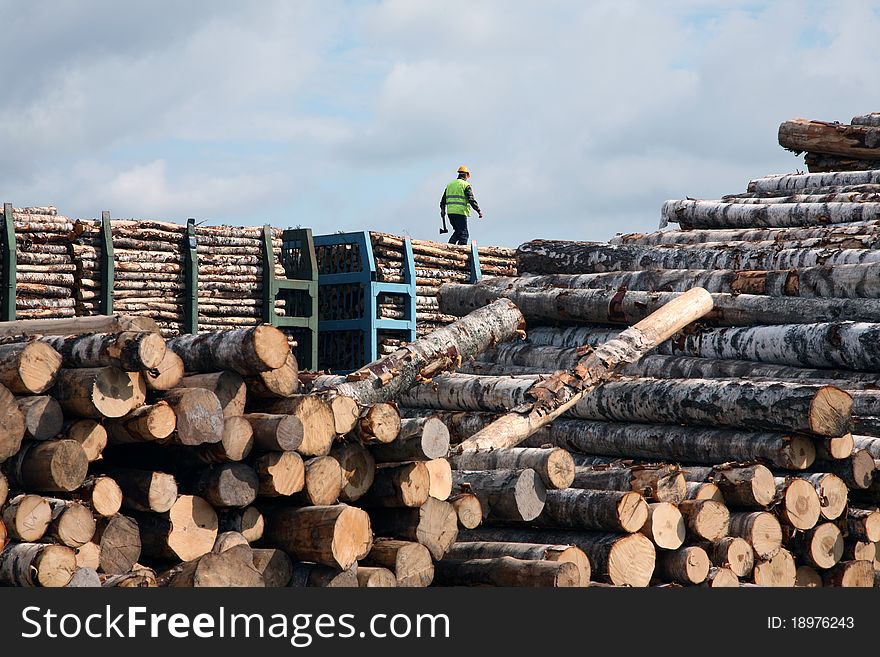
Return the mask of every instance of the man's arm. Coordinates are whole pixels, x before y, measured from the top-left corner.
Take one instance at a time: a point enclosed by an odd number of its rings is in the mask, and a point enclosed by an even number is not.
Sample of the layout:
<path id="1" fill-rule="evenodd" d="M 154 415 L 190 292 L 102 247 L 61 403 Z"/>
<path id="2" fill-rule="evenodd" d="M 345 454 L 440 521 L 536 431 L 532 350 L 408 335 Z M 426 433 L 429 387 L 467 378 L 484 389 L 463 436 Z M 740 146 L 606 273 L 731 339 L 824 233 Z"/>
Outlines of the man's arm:
<path id="1" fill-rule="evenodd" d="M 470 205 L 478 214 L 481 219 L 483 214 L 475 198 L 471 185 L 467 185 L 465 188 L 465 195 L 466 199 Z"/>
<path id="2" fill-rule="evenodd" d="M 440 201 L 440 213 L 441 217 L 445 217 L 446 213 L 446 191 L 444 190 L 443 194 Z"/>

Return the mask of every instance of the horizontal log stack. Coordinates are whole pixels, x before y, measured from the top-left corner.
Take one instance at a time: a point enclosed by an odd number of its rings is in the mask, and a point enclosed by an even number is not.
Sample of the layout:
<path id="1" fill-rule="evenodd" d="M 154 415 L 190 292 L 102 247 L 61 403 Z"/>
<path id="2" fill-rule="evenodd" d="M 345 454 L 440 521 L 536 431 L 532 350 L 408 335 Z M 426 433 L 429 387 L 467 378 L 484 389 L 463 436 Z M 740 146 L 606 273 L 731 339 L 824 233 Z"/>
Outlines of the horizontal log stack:
<path id="1" fill-rule="evenodd" d="M 435 329 L 451 324 L 458 317 L 440 311 L 437 301 L 437 291 L 442 283 L 452 281 L 466 283 L 471 281 L 471 247 L 424 240 L 411 240 L 416 278 L 416 308 L 417 334 L 420 338 Z M 403 258 L 403 238 L 391 234 L 371 232 L 370 237 L 380 279 L 386 282 L 402 282 L 401 269 Z M 488 276 L 510 276 L 516 273 L 515 250 L 497 246 L 477 246 L 482 274 Z M 380 299 L 377 307 L 378 319 L 401 319 L 403 315 L 402 301 L 393 297 Z M 397 345 L 382 342 L 387 354 Z"/>
<path id="2" fill-rule="evenodd" d="M 441 375 L 402 398 L 405 417 L 439 416 L 449 427 L 453 445 L 480 433 L 513 408 L 529 403 L 528 390 L 548 383 L 669 300 L 697 285 L 711 292 L 713 309 L 644 357 L 619 369 L 620 380 L 605 384 L 513 449 L 569 452 L 575 464 L 574 482 L 560 493 L 545 485 L 545 508 L 534 521 L 485 518 L 482 526 L 461 534 L 466 541 L 580 546 L 590 558 L 594 580 L 634 585 L 593 546 L 593 532 L 603 531 L 605 547 L 627 535 L 602 503 L 596 493 L 569 493 L 579 487 L 605 495 L 640 494 L 647 505 L 647 519 L 636 532 L 650 541 L 654 554 L 653 568 L 638 583 L 717 586 L 738 582 L 743 584 L 799 586 L 873 585 L 876 547 L 867 527 L 880 519 L 880 489 L 873 480 L 878 454 L 880 360 L 873 354 L 880 318 L 874 314 L 880 291 L 874 284 L 880 171 L 769 176 L 750 182 L 747 192 L 712 201 L 675 201 L 664 205 L 664 221 L 676 221 L 680 229 L 618 236 L 608 244 L 533 240 L 519 247 L 517 277 L 495 277 L 467 286 L 452 282 L 441 287 L 438 298 L 441 311 L 460 315 L 505 297 L 515 302 L 526 317 L 527 340 L 498 345 L 463 365 L 459 373 Z M 669 483 L 676 470 L 685 478 L 683 489 Z"/>
<path id="3" fill-rule="evenodd" d="M 809 172 L 860 171 L 880 168 L 880 113 L 871 113 L 853 117 L 849 124 L 802 119 L 798 118 L 783 122 L 779 127 L 778 136 L 779 145 L 796 154 L 805 153 L 805 162 Z"/>

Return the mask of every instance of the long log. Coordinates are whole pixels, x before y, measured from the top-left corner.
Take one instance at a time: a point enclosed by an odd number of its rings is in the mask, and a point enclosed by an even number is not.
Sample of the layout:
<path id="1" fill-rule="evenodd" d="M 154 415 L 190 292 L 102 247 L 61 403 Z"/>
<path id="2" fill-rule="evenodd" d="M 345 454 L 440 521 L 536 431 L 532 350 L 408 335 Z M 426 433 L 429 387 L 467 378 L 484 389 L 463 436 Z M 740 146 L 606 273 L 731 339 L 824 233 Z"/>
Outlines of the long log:
<path id="1" fill-rule="evenodd" d="M 715 467 L 694 467 L 686 468 L 684 474 L 685 478 L 690 481 L 711 481 L 719 487 L 727 504 L 737 507 L 753 509 L 766 509 L 777 499 L 777 483 L 774 479 L 772 472 L 764 466 L 759 464 L 748 465 L 730 464 L 723 464 Z"/>
<path id="2" fill-rule="evenodd" d="M 527 561 L 505 556 L 493 559 L 478 559 L 467 561 L 439 561 L 435 567 L 435 582 L 442 586 L 514 586 L 537 587 L 572 587 L 580 585 L 580 574 L 575 564 L 568 562 Z"/>
<path id="3" fill-rule="evenodd" d="M 664 203 L 661 212 L 664 221 L 678 223 L 682 229 L 713 229 L 755 227 L 764 228 L 801 227 L 866 221 L 875 221 L 880 218 L 880 203 L 856 203 L 842 202 L 808 203 L 744 204 L 711 201 L 683 200 L 671 200 Z"/>
<path id="4" fill-rule="evenodd" d="M 804 151 L 862 159 L 880 159 L 880 129 L 869 125 L 852 125 L 796 118 L 779 124 L 778 141 L 783 148 L 799 153 Z"/>
<path id="5" fill-rule="evenodd" d="M 677 504 L 686 498 L 686 480 L 678 467 L 669 465 L 631 464 L 616 462 L 617 463 L 584 464 L 589 467 L 576 467 L 572 484 L 573 488 L 605 490 L 633 491 L 641 494 L 650 500 Z M 583 458 L 574 458 L 576 463 L 583 463 Z"/>
<path id="6" fill-rule="evenodd" d="M 586 586 L 590 579 L 591 573 L 589 560 L 585 553 L 575 546 L 505 542 L 478 541 L 468 541 L 455 543 L 443 559 L 453 561 L 465 561 L 477 559 L 494 559 L 502 557 L 511 557 L 515 559 L 574 563 L 578 570 L 580 586 Z"/>
<path id="7" fill-rule="evenodd" d="M 286 336 L 278 329 L 269 325 L 262 325 L 249 329 L 241 329 L 180 336 L 169 341 L 166 345 L 181 357 L 188 372 L 209 372 L 229 369 L 246 376 L 279 368 L 284 365 L 290 350 Z"/>
<path id="8" fill-rule="evenodd" d="M 44 492 L 68 492 L 77 489 L 85 480 L 88 469 L 88 459 L 81 445 L 74 440 L 65 439 L 45 442 L 24 442 L 19 452 L 7 463 L 6 472 L 11 484 L 24 490 Z"/>
<path id="9" fill-rule="evenodd" d="M 529 389 L 529 396 L 535 400 L 531 408 L 524 413 L 510 412 L 460 445 L 463 450 L 496 447 L 514 447 L 536 431 L 560 416 L 609 378 L 626 363 L 635 361 L 645 353 L 681 328 L 711 310 L 711 296 L 702 289 L 697 288 L 680 296 L 647 318 L 622 332 L 616 340 L 607 343 L 583 359 L 574 369 L 536 384 Z"/>
<path id="10" fill-rule="evenodd" d="M 880 171 L 864 171 L 862 172 L 845 172 L 810 174 L 792 174 L 774 175 L 752 180 L 748 184 L 748 192 L 766 192 L 789 191 L 840 185 L 855 185 L 876 184 L 880 183 Z"/>
<path id="11" fill-rule="evenodd" d="M 296 559 L 311 561 L 343 570 L 347 569 L 370 552 L 372 541 L 370 518 L 364 511 L 345 505 L 319 506 L 299 508 L 279 508 L 266 512 L 267 525 L 263 540 L 267 546 L 280 548 Z"/>
<path id="12" fill-rule="evenodd" d="M 147 318 L 119 315 L 105 316 L 79 317 L 61 320 L 20 320 L 5 322 L 0 326 L 0 336 L 41 335 L 68 335 L 88 333 L 117 333 L 125 331 L 147 331 L 158 332 L 158 327 L 155 322 Z"/>
<path id="13" fill-rule="evenodd" d="M 789 430 L 827 436 L 841 436 L 849 431 L 852 396 L 836 387 L 794 383 L 709 380 L 666 380 L 639 379 L 607 382 L 573 404 L 568 416 L 582 419 L 635 422 L 658 422 L 715 426 L 729 426 L 771 430 Z M 529 391 L 551 384 L 558 376 L 553 374 L 545 381 L 513 380 L 508 377 L 479 377 L 471 375 L 438 376 L 430 385 L 413 390 L 401 399 L 406 405 L 458 410 L 503 412 L 527 402 Z M 465 450 L 477 443 L 472 437 L 462 445 Z"/>
<path id="14" fill-rule="evenodd" d="M 544 509 L 535 522 L 543 527 L 565 527 L 575 529 L 631 533 L 639 531 L 646 522 L 648 515 L 648 505 L 641 494 L 633 492 L 567 489 L 559 491 L 553 490 L 547 491 Z"/>
<path id="15" fill-rule="evenodd" d="M 593 580 L 621 586 L 647 587 L 655 567 L 656 550 L 650 540 L 641 534 L 620 534 L 572 531 L 564 530 L 516 528 L 502 529 L 479 528 L 462 533 L 462 541 L 495 541 L 529 543 L 546 543 L 577 546 L 589 557 Z"/>
<path id="16" fill-rule="evenodd" d="M 500 298 L 507 298 L 517 304 L 527 321 L 535 323 L 556 322 L 573 322 L 628 325 L 637 322 L 678 296 L 677 292 L 553 288 L 549 289 L 517 288 L 506 290 L 495 287 L 454 284 L 449 283 L 440 288 L 439 299 L 444 312 L 460 315 Z M 712 293 L 713 309 L 704 316 L 703 320 L 714 325 L 727 326 L 741 326 L 810 323 L 825 321 L 861 321 L 872 322 L 880 320 L 880 300 L 828 299 L 766 296 L 762 295 Z"/>
<path id="17" fill-rule="evenodd" d="M 64 336 L 48 336 L 41 338 L 61 355 L 64 367 L 98 367 L 113 366 L 128 371 L 139 371 L 153 369 L 161 364 L 166 349 L 164 339 L 156 332 L 123 332 L 121 333 L 98 333 Z"/>
<path id="18" fill-rule="evenodd" d="M 487 517 L 494 520 L 519 522 L 536 520 L 545 508 L 546 494 L 545 488 L 537 472 L 531 469 L 517 470 L 488 470 L 454 470 L 452 479 L 454 489 L 476 494 L 487 513 Z"/>
<path id="19" fill-rule="evenodd" d="M 497 450 L 465 452 L 451 456 L 451 464 L 455 470 L 488 470 L 505 469 L 512 470 L 533 469 L 541 478 L 547 489 L 562 489 L 570 487 L 575 478 L 575 464 L 567 451 L 561 449 L 511 448 L 502 448 Z"/>
<path id="20" fill-rule="evenodd" d="M 457 367 L 464 359 L 475 355 L 495 344 L 512 339 L 523 333 L 524 319 L 514 304 L 504 300 L 495 303 L 469 315 L 442 329 L 436 331 L 348 375 L 347 380 L 329 379 L 318 379 L 317 388 L 328 386 L 325 394 L 333 393 L 352 397 L 362 404 L 372 404 L 393 400 L 401 393 L 443 371 Z"/>

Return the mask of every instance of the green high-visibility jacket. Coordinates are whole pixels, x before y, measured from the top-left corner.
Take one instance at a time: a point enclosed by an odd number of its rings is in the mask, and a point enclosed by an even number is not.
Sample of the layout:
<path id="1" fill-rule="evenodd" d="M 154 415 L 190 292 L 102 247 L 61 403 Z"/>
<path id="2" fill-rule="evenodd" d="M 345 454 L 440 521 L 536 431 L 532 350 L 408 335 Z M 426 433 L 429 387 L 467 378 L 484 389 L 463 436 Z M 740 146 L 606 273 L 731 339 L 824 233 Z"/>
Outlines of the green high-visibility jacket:
<path id="1" fill-rule="evenodd" d="M 470 183 L 463 179 L 457 178 L 449 183 L 446 188 L 445 194 L 447 214 L 453 214 L 470 216 L 470 207 L 465 194 L 465 188 L 470 187 Z"/>

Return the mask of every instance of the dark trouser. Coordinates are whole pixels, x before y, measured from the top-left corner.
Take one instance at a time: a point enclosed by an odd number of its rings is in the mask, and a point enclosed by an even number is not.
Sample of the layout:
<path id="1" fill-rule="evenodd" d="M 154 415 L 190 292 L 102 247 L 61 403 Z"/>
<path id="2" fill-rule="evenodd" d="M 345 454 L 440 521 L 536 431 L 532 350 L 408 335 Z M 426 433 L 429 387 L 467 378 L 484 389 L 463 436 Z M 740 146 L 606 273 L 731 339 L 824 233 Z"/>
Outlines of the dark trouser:
<path id="1" fill-rule="evenodd" d="M 467 226 L 467 215 L 451 214 L 447 216 L 454 231 L 448 242 L 451 244 L 466 245 L 468 242 L 469 234 Z"/>

